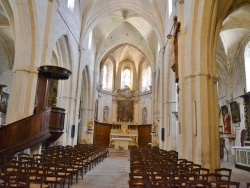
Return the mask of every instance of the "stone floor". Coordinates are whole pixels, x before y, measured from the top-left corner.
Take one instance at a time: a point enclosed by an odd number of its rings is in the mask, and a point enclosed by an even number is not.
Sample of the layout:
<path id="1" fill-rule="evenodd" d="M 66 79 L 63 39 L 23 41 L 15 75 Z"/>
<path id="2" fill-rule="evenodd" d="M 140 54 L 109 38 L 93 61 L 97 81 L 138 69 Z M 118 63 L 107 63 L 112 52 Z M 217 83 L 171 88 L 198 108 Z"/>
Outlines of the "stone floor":
<path id="1" fill-rule="evenodd" d="M 221 165 L 221 167 L 229 168 L 232 169 L 231 181 L 235 181 L 240 182 L 240 188 L 246 188 L 246 183 L 250 183 L 250 172 L 236 168 L 235 169 L 234 163 L 230 162 L 222 162 Z"/>
<path id="2" fill-rule="evenodd" d="M 88 188 L 128 188 L 128 179 L 129 179 L 128 175 L 130 170 L 129 167 L 129 158 L 127 154 L 128 153 L 123 153 L 120 151 L 114 152 L 116 151 L 111 151 L 110 156 L 100 163 L 85 175 L 83 179 L 80 178 L 78 183 L 74 183 L 71 187 L 72 188 L 83 188 L 81 187 Z M 250 182 L 250 172 L 249 172 L 235 168 L 233 163 L 227 162 L 222 162 L 221 166 L 224 167 L 231 168 L 232 170 L 232 181 L 237 181 L 241 183 L 240 188 L 246 188 L 246 182 Z"/>

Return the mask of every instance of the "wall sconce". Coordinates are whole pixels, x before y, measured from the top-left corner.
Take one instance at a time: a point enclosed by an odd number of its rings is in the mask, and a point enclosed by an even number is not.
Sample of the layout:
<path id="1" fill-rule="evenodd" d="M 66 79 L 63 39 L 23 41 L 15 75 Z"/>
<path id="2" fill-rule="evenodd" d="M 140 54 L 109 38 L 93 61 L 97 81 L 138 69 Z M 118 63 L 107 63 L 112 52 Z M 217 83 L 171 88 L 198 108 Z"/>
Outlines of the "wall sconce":
<path id="1" fill-rule="evenodd" d="M 93 131 L 92 126 L 93 128 L 93 120 L 91 119 L 88 124 L 87 134 L 88 133 L 90 133 L 90 135 Z"/>
<path id="2" fill-rule="evenodd" d="M 152 124 L 152 130 L 150 134 L 153 136 L 157 136 L 156 127 L 156 125 L 154 121 Z"/>
<path id="3" fill-rule="evenodd" d="M 174 111 L 171 113 L 173 113 L 176 119 L 177 121 L 178 119 L 178 112 Z"/>
<path id="4" fill-rule="evenodd" d="M 223 125 L 219 126 L 219 133 L 223 133 L 223 126 L 221 126 Z"/>
<path id="5" fill-rule="evenodd" d="M 157 136 L 157 132 L 151 132 L 151 134 L 150 132 L 151 136 Z"/>
<path id="6" fill-rule="evenodd" d="M 89 128 L 86 132 L 89 134 L 92 134 L 93 132 L 93 130 L 89 130 Z"/>

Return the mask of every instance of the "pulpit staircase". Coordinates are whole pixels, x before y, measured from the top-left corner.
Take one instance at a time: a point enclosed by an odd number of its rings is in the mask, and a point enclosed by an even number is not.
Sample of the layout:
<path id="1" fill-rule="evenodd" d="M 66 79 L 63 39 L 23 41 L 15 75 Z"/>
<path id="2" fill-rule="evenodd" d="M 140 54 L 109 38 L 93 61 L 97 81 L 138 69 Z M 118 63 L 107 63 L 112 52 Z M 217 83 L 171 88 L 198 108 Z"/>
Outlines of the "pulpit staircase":
<path id="1" fill-rule="evenodd" d="M 39 68 L 38 81 L 36 95 L 36 100 L 34 114 L 30 116 L 4 126 L 0 128 L 0 157 L 6 157 L 14 155 L 16 153 L 41 143 L 49 144 L 55 141 L 63 134 L 64 126 L 65 113 L 65 109 L 56 107 L 48 107 L 48 89 L 50 85 L 50 79 L 68 79 L 71 72 L 68 70 L 60 67 L 52 66 L 43 66 Z"/>

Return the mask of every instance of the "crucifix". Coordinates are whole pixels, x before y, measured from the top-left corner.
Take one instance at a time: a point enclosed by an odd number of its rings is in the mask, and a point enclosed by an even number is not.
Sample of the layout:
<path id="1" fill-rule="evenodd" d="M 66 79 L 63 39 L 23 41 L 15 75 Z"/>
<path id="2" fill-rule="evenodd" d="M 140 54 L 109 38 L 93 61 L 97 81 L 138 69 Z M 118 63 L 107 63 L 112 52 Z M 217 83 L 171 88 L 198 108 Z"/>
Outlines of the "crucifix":
<path id="1" fill-rule="evenodd" d="M 177 16 L 175 16 L 174 19 L 174 25 L 173 23 L 174 31 L 173 38 L 171 42 L 172 42 L 172 47 L 169 54 L 170 58 L 171 67 L 172 69 L 175 73 L 175 82 L 177 83 L 179 82 L 178 67 L 178 34 L 180 30 L 180 27 L 181 23 L 177 21 Z M 167 37 L 170 39 L 173 37 L 170 35 Z"/>

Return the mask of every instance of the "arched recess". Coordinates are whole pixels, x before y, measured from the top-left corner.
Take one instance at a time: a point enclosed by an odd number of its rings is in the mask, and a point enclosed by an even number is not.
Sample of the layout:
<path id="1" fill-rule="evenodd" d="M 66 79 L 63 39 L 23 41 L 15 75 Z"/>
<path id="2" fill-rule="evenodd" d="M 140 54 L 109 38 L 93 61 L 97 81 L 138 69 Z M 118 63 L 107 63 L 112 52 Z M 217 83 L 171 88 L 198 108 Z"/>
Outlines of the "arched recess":
<path id="1" fill-rule="evenodd" d="M 55 66 L 63 67 L 69 70 L 72 70 L 73 65 L 72 64 L 73 60 L 72 59 L 72 52 L 71 47 L 68 40 L 68 36 L 66 35 L 62 36 L 61 36 L 56 43 L 54 48 L 52 52 L 51 61 L 50 63 Z M 59 99 L 58 104 L 58 105 L 62 106 L 65 101 L 63 101 L 61 100 L 65 97 L 71 97 L 72 95 L 72 87 L 73 87 L 71 83 L 73 79 L 71 76 L 68 81 L 59 81 L 58 87 L 58 91 L 57 98 Z"/>
<path id="2" fill-rule="evenodd" d="M 75 122 L 76 115 L 75 117 L 76 101 L 76 95 L 73 89 L 76 89 L 73 87 L 77 87 L 73 83 L 74 77 L 75 76 L 71 75 L 68 80 L 51 80 L 50 89 L 51 93 L 50 94 L 49 99 L 53 101 L 52 96 L 56 102 L 52 105 L 58 107 L 66 109 L 65 110 L 65 118 L 64 133 L 57 142 L 57 144 L 62 144 L 64 145 L 71 144 L 71 142 L 76 142 L 76 136 L 72 138 L 71 137 L 71 130 L 73 125 L 75 125 L 75 129 L 76 133 L 75 135 L 77 135 L 77 128 L 79 128 L 75 124 L 76 120 Z M 72 51 L 69 39 L 70 38 L 66 35 L 62 35 L 64 36 L 59 37 L 57 41 L 54 45 L 54 47 L 52 51 L 51 50 L 50 65 L 52 65 L 62 67 L 67 69 L 73 72 L 72 70 L 74 66 L 73 67 L 72 61 L 73 63 L 73 58 Z M 55 93 L 56 90 L 56 95 Z"/>
<path id="3" fill-rule="evenodd" d="M 91 121 L 92 114 L 93 108 L 91 105 L 92 104 L 90 100 L 91 99 L 90 94 L 90 81 L 89 68 L 86 66 L 83 71 L 82 74 L 81 96 L 80 99 L 79 117 L 80 121 L 79 126 L 78 138 L 77 142 L 80 143 L 89 143 L 91 139 L 91 136 L 87 134 L 87 126 L 89 121 Z"/>

